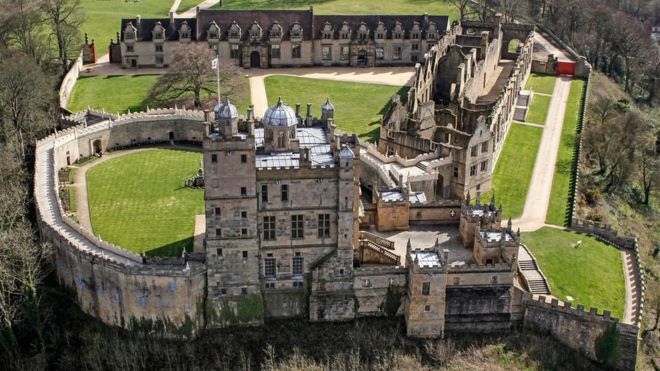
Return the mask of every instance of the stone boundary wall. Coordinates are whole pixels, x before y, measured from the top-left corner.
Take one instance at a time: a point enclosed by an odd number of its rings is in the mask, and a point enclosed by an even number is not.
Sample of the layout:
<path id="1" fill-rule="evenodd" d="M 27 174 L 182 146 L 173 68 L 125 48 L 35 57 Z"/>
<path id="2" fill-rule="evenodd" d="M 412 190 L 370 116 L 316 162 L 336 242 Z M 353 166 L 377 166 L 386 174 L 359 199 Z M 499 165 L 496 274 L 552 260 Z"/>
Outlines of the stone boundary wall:
<path id="1" fill-rule="evenodd" d="M 633 251 L 634 255 L 633 267 L 635 284 L 640 289 L 637 297 L 635 306 L 636 310 L 633 314 L 633 324 L 637 326 L 641 326 L 643 312 L 645 293 L 645 279 L 644 279 L 639 249 L 636 237 L 623 236 L 619 235 L 617 230 L 613 229 L 610 225 L 602 223 L 597 223 L 589 221 L 581 221 L 576 218 L 571 223 L 571 230 L 593 236 L 599 240 L 617 248 L 621 250 L 629 250 Z"/>
<path id="2" fill-rule="evenodd" d="M 552 299 L 550 304 L 546 302 L 546 297 L 540 296 L 535 300 L 531 294 L 525 293 L 522 301 L 524 309 L 522 328 L 534 330 L 541 333 L 548 333 L 557 339 L 561 343 L 595 361 L 599 361 L 596 355 L 596 341 L 605 331 L 609 326 L 615 326 L 618 332 L 619 349 L 621 356 L 613 366 L 617 369 L 624 370 L 635 370 L 639 326 L 621 323 L 617 318 L 612 317 L 609 310 L 599 314 L 596 308 L 592 308 L 587 312 L 581 304 L 574 309 L 569 302 L 561 305 L 557 299 Z"/>
<path id="3" fill-rule="evenodd" d="M 58 278 L 61 284 L 71 289 L 81 308 L 87 313 L 110 325 L 117 326 L 147 334 L 168 337 L 187 338 L 196 336 L 205 326 L 204 309 L 205 302 L 206 270 L 203 255 L 190 254 L 180 258 L 160 258 L 142 257 L 101 240 L 90 231 L 86 231 L 65 214 L 60 204 L 57 174 L 58 170 L 66 165 L 67 157 L 80 158 L 90 154 L 89 141 L 100 140 L 121 146 L 135 145 L 136 138 L 152 137 L 156 140 L 167 139 L 168 131 L 175 131 L 181 140 L 191 140 L 190 136 L 201 136 L 204 112 L 176 110 L 157 110 L 136 114 L 126 114 L 91 125 L 81 124 L 45 137 L 37 142 L 35 150 L 35 170 L 34 189 L 36 210 L 41 239 L 53 244 L 55 252 L 53 258 Z"/>
<path id="4" fill-rule="evenodd" d="M 77 82 L 80 72 L 83 67 L 83 54 L 82 49 L 78 56 L 65 76 L 60 86 L 59 93 L 59 103 L 61 108 L 65 108 L 68 104 L 71 94 Z"/>
<path id="5" fill-rule="evenodd" d="M 584 78 L 588 78 L 590 74 L 592 69 L 591 65 L 587 62 L 586 58 L 578 53 L 570 46 L 561 39 L 556 35 L 549 29 L 541 24 L 535 25 L 542 31 L 551 39 L 568 53 L 574 60 L 576 64 L 575 75 L 573 76 Z"/>
<path id="6" fill-rule="evenodd" d="M 582 133 L 584 125 L 586 121 L 586 113 L 588 108 L 591 85 L 591 73 L 589 73 L 586 78 L 586 82 L 581 100 L 581 105 L 577 127 L 575 144 L 571 172 L 569 197 L 567 206 L 570 211 L 566 214 L 565 226 L 571 227 L 573 221 L 576 216 L 577 206 L 577 194 L 582 151 Z"/>

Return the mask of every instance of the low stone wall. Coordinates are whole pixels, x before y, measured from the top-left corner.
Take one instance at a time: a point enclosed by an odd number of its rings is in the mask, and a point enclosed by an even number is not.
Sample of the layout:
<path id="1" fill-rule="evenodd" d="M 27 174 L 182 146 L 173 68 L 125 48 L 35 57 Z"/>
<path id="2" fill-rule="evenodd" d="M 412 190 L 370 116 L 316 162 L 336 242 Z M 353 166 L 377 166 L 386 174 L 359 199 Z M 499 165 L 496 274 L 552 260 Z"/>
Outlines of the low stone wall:
<path id="1" fill-rule="evenodd" d="M 409 225 L 432 225 L 445 224 L 458 225 L 460 220 L 461 204 L 459 201 L 445 201 L 447 202 L 433 204 L 421 205 L 411 205 L 409 212 Z"/>
<path id="2" fill-rule="evenodd" d="M 181 258 L 144 258 L 102 240 L 73 221 L 63 212 L 58 194 L 57 171 L 68 164 L 93 153 L 94 142 L 101 140 L 104 151 L 110 143 L 116 146 L 129 146 L 148 138 L 166 141 L 172 132 L 179 136 L 179 140 L 192 141 L 194 136 L 201 139 L 203 113 L 175 110 L 171 112 L 152 111 L 148 113 L 121 116 L 92 125 L 81 124 L 49 136 L 37 142 L 35 150 L 35 201 L 41 240 L 50 242 L 54 247 L 53 260 L 60 283 L 72 290 L 79 305 L 87 313 L 106 323 L 147 334 L 168 337 L 193 337 L 205 327 L 204 309 L 206 272 L 203 255 L 192 255 Z"/>
<path id="3" fill-rule="evenodd" d="M 580 305 L 576 308 L 572 308 L 570 303 L 559 304 L 558 299 L 554 299 L 548 304 L 545 297 L 541 296 L 537 299 L 533 299 L 530 293 L 523 296 L 524 313 L 523 320 L 523 328 L 543 333 L 549 333 L 562 343 L 572 349 L 578 351 L 592 360 L 599 361 L 596 350 L 596 344 L 607 329 L 613 325 L 617 331 L 620 358 L 612 366 L 618 369 L 627 370 L 634 370 L 636 361 L 638 326 L 620 323 L 618 319 L 611 316 L 608 310 L 599 315 L 596 308 L 591 308 L 589 312 L 584 311 L 584 307 Z"/>
<path id="4" fill-rule="evenodd" d="M 576 63 L 575 74 L 574 76 L 584 78 L 588 78 L 591 72 L 592 66 L 587 62 L 586 58 L 578 53 L 570 46 L 562 40 L 549 29 L 541 24 L 535 25 L 548 36 L 551 40 L 557 44 L 573 58 Z"/>
<path id="5" fill-rule="evenodd" d="M 59 93 L 59 103 L 61 108 L 66 108 L 68 104 L 71 94 L 77 82 L 80 72 L 83 67 L 83 54 L 82 49 L 78 56 L 65 76 L 60 86 Z"/>
<path id="6" fill-rule="evenodd" d="M 568 204 L 569 210 L 565 225 L 570 227 L 572 222 L 576 215 L 577 205 L 577 191 L 580 174 L 580 168 L 582 149 L 582 133 L 584 125 L 586 121 L 586 114 L 589 102 L 589 98 L 591 85 L 591 74 L 588 74 L 586 81 L 586 85 L 584 89 L 581 104 L 580 116 L 577 125 L 576 139 L 574 149 L 574 154 L 571 171 L 570 187 Z"/>

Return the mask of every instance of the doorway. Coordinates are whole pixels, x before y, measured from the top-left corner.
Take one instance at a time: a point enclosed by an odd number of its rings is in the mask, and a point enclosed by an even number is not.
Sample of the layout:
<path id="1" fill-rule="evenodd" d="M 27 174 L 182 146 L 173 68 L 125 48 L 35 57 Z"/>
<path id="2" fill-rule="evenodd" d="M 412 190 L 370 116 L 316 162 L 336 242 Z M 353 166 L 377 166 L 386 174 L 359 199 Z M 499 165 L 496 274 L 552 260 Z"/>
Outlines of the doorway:
<path id="1" fill-rule="evenodd" d="M 99 155 L 103 154 L 102 153 L 102 144 L 101 139 L 98 139 L 94 140 L 92 145 L 93 147 L 94 154 Z"/>
<path id="2" fill-rule="evenodd" d="M 256 51 L 252 51 L 250 55 L 250 68 L 259 68 L 261 67 L 260 62 L 261 62 L 260 53 Z"/>
<path id="3" fill-rule="evenodd" d="M 357 60 L 357 66 L 361 67 L 365 67 L 367 64 L 367 54 L 366 50 L 362 49 L 360 51 L 359 49 Z"/>

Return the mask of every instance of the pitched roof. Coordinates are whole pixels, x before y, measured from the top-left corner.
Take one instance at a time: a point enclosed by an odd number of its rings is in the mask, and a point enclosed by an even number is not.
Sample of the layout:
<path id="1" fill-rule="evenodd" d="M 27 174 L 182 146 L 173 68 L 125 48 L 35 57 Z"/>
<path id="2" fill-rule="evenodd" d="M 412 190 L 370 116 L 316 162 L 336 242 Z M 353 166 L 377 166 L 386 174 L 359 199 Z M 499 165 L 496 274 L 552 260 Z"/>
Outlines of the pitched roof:
<path id="1" fill-rule="evenodd" d="M 143 19 L 135 18 L 133 19 L 122 19 L 120 36 L 122 41 L 124 41 L 124 31 L 129 22 L 137 29 L 137 41 L 152 41 L 152 32 L 157 22 L 161 22 L 162 27 L 165 29 L 165 40 L 171 41 L 179 39 L 179 30 L 184 21 L 187 23 L 191 30 L 191 40 L 196 41 L 196 18 L 174 18 L 172 25 L 170 22 L 170 18 L 153 18 Z"/>
<path id="2" fill-rule="evenodd" d="M 344 22 L 348 22 L 347 23 L 354 33 L 358 28 L 361 22 L 365 23 L 373 36 L 373 32 L 377 27 L 379 22 L 382 22 L 388 31 L 387 38 L 391 38 L 391 30 L 393 30 L 397 22 L 400 22 L 402 27 L 405 31 L 405 38 L 409 37 L 409 31 L 413 28 L 414 22 L 418 22 L 421 30 L 425 30 L 430 22 L 434 22 L 439 33 L 440 34 L 444 33 L 447 29 L 449 22 L 449 16 L 411 15 L 319 15 L 314 16 L 315 34 L 318 38 L 326 22 L 332 25 L 335 32 L 334 38 L 339 38 L 337 33 L 342 27 Z"/>
<path id="3" fill-rule="evenodd" d="M 312 38 L 312 32 L 313 12 L 306 10 L 200 10 L 198 17 L 200 28 L 199 40 L 206 40 L 206 31 L 213 21 L 221 28 L 221 39 L 226 39 L 227 35 L 227 31 L 234 21 L 238 24 L 242 32 L 241 38 L 246 38 L 248 28 L 256 21 L 263 30 L 262 35 L 263 40 L 268 39 L 271 26 L 277 21 L 283 29 L 282 39 L 289 39 L 289 33 L 292 26 L 297 22 L 300 24 L 303 30 L 303 39 L 308 40 Z"/>

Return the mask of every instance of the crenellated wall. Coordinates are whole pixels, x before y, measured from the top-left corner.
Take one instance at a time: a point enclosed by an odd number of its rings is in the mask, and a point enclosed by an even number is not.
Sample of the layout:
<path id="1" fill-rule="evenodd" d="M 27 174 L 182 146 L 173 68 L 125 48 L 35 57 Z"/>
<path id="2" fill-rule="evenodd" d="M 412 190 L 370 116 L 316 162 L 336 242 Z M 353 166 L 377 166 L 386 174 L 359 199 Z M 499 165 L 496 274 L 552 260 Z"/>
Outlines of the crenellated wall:
<path id="1" fill-rule="evenodd" d="M 55 251 L 53 258 L 60 283 L 69 288 L 84 311 L 106 323 L 147 334 L 169 337 L 193 337 L 205 327 L 204 308 L 205 302 L 206 270 L 203 257 L 191 254 L 181 258 L 159 259 L 142 257 L 101 240 L 90 231 L 85 230 L 64 213 L 60 202 L 57 175 L 58 170 L 80 158 L 88 157 L 95 151 L 94 142 L 101 141 L 103 152 L 109 147 L 121 147 L 147 143 L 168 141 L 172 131 L 176 140 L 189 142 L 201 137 L 203 116 L 201 112 L 178 110 L 157 110 L 144 113 L 124 115 L 92 125 L 81 124 L 49 136 L 37 142 L 35 152 L 35 202 L 41 239 L 52 243 Z"/>
<path id="2" fill-rule="evenodd" d="M 570 303 L 560 304 L 557 299 L 552 299 L 550 303 L 546 303 L 546 299 L 543 295 L 535 299 L 529 294 L 525 294 L 523 298 L 524 314 L 522 327 L 544 333 L 549 333 L 562 343 L 593 360 L 599 361 L 596 351 L 596 343 L 608 327 L 614 326 L 617 331 L 620 357 L 613 365 L 616 369 L 629 370 L 634 370 L 636 361 L 638 326 L 620 323 L 617 318 L 612 317 L 608 310 L 599 315 L 596 308 L 590 308 L 589 312 L 585 311 L 582 305 L 572 308 Z"/>

